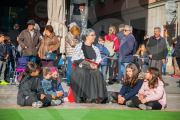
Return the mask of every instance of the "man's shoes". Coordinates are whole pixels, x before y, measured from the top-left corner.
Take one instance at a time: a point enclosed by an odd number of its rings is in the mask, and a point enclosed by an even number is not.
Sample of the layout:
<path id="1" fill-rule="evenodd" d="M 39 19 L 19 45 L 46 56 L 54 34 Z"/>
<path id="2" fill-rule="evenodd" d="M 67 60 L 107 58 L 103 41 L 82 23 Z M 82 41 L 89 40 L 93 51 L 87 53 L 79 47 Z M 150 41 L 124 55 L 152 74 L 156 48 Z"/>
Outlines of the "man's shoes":
<path id="1" fill-rule="evenodd" d="M 119 80 L 115 79 L 112 79 L 113 82 L 117 82 Z"/>
<path id="2" fill-rule="evenodd" d="M 4 80 L 2 80 L 0 84 L 3 85 L 8 85 L 9 83 Z"/>
<path id="3" fill-rule="evenodd" d="M 170 77 L 177 78 L 180 76 L 175 74 Z"/>
<path id="4" fill-rule="evenodd" d="M 63 102 L 60 100 L 51 100 L 51 106 L 56 106 L 61 104 Z"/>
<path id="5" fill-rule="evenodd" d="M 123 81 L 117 81 L 116 84 L 123 84 Z"/>
<path id="6" fill-rule="evenodd" d="M 139 107 L 141 110 L 152 110 L 152 107 L 150 106 L 148 106 L 144 104 L 140 104 Z"/>
<path id="7" fill-rule="evenodd" d="M 114 84 L 114 82 L 110 81 L 107 83 L 110 85 Z"/>
<path id="8" fill-rule="evenodd" d="M 33 102 L 32 105 L 32 107 L 37 108 L 41 108 L 43 105 L 44 104 L 40 101 L 36 101 L 38 102 Z"/>
<path id="9" fill-rule="evenodd" d="M 168 73 L 163 73 L 164 76 L 168 75 L 166 74 Z"/>
<path id="10" fill-rule="evenodd" d="M 65 84 L 68 86 L 70 86 L 70 83 Z"/>
<path id="11" fill-rule="evenodd" d="M 135 106 L 131 100 L 129 101 L 127 101 L 126 104 L 128 107 L 135 107 Z"/>

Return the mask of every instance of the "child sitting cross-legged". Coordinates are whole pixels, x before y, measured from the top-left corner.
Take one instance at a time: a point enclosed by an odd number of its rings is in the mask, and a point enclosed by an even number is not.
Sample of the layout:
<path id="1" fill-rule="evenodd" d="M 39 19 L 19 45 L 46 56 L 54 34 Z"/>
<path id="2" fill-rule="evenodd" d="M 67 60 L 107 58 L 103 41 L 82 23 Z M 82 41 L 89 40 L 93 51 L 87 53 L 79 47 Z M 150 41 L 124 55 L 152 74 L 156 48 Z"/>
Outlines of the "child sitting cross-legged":
<path id="1" fill-rule="evenodd" d="M 158 110 L 166 108 L 166 94 L 164 86 L 165 85 L 160 73 L 160 71 L 156 68 L 151 67 L 151 68 L 148 69 L 146 73 L 146 79 L 145 79 L 141 88 L 138 93 L 138 96 L 134 96 L 132 99 L 132 103 L 128 105 L 130 106 L 128 107 L 132 107 L 134 106 L 139 108 L 143 110 L 154 110 L 154 109 Z"/>
<path id="2" fill-rule="evenodd" d="M 51 74 L 52 82 L 52 91 L 57 93 L 57 97 L 59 93 L 59 97 L 56 98 L 59 99 L 60 99 L 64 101 L 64 99 L 67 100 L 65 97 L 67 97 L 67 92 L 64 92 L 63 88 L 62 87 L 60 79 L 58 77 L 58 73 L 56 68 L 52 68 L 51 70 L 52 76 Z"/>
<path id="3" fill-rule="evenodd" d="M 54 92 L 52 88 L 52 81 L 51 77 L 52 75 L 51 68 L 50 68 L 47 67 L 43 68 L 43 80 L 40 82 L 42 82 L 42 86 L 44 90 L 45 95 L 46 94 L 50 94 L 51 95 L 53 100 L 51 101 L 51 105 L 60 105 L 61 104 L 61 100 L 58 100 L 57 97 L 61 97 L 60 96 L 59 92 Z"/>

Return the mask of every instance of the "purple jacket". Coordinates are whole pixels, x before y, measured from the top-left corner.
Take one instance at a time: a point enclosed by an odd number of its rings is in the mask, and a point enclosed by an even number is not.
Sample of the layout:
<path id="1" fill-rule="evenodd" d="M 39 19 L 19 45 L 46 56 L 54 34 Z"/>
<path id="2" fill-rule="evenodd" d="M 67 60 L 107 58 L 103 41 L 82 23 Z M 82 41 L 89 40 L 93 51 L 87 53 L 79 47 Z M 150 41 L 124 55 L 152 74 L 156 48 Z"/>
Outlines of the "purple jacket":
<path id="1" fill-rule="evenodd" d="M 122 62 L 127 62 L 125 63 L 133 62 L 134 61 L 133 52 L 135 45 L 135 39 L 133 35 L 131 34 L 128 35 L 124 37 L 123 38 L 121 41 L 121 42 L 119 50 L 119 61 Z"/>
<path id="2" fill-rule="evenodd" d="M 158 100 L 158 102 L 162 105 L 162 109 L 164 109 L 166 105 L 166 95 L 163 82 L 160 80 L 158 80 L 158 87 L 153 89 L 150 89 L 148 85 L 148 80 L 144 80 L 143 84 L 141 88 L 138 93 L 138 95 L 142 94 L 143 95 L 148 96 L 145 98 L 147 102 L 151 101 L 155 101 Z"/>

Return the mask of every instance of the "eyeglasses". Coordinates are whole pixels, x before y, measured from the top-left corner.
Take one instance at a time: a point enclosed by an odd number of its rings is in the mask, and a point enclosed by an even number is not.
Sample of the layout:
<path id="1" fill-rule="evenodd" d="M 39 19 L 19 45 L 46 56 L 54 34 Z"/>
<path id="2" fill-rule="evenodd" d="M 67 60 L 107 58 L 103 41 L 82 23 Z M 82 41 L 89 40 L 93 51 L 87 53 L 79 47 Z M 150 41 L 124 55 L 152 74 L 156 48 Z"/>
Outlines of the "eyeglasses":
<path id="1" fill-rule="evenodd" d="M 146 71 L 146 73 L 151 73 L 148 71 Z"/>
<path id="2" fill-rule="evenodd" d="M 93 35 L 89 35 L 89 36 L 96 37 L 96 35 L 92 34 Z"/>
<path id="3" fill-rule="evenodd" d="M 129 31 L 131 30 L 125 30 L 124 28 L 124 32 Z"/>

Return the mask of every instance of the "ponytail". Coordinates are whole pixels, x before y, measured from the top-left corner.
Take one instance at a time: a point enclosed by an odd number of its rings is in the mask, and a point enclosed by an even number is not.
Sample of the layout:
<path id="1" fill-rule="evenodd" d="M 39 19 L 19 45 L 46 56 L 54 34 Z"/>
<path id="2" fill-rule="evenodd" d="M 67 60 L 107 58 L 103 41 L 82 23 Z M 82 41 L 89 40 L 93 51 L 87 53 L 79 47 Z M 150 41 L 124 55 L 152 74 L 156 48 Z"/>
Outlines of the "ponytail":
<path id="1" fill-rule="evenodd" d="M 111 43 L 113 41 L 114 41 L 112 38 L 112 34 L 114 34 L 116 30 L 117 29 L 113 26 L 112 25 L 109 29 L 109 35 Z"/>

